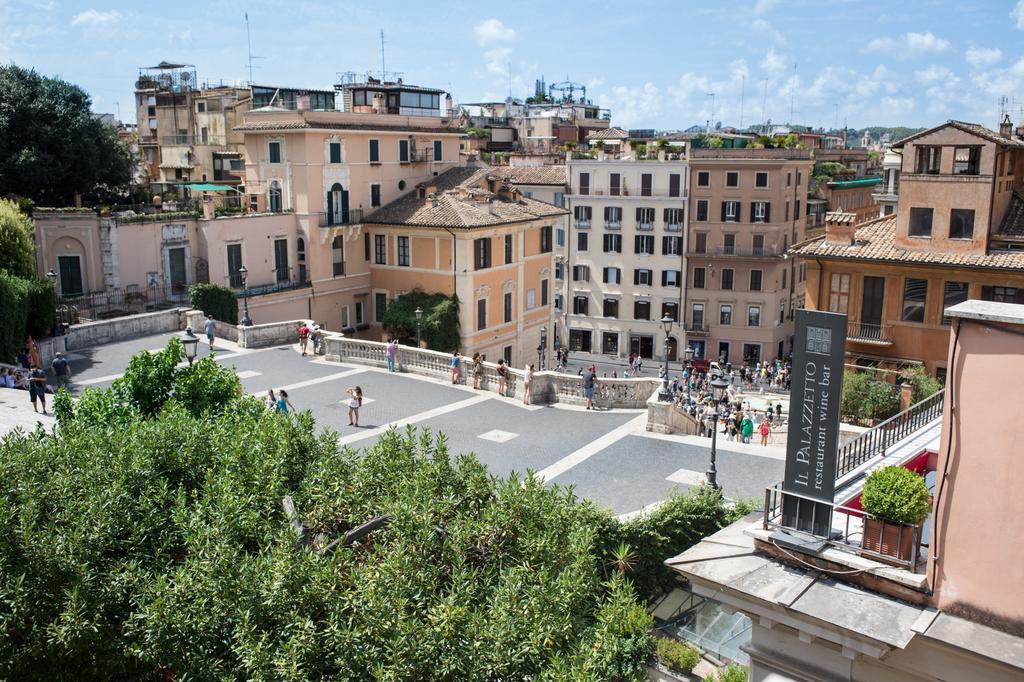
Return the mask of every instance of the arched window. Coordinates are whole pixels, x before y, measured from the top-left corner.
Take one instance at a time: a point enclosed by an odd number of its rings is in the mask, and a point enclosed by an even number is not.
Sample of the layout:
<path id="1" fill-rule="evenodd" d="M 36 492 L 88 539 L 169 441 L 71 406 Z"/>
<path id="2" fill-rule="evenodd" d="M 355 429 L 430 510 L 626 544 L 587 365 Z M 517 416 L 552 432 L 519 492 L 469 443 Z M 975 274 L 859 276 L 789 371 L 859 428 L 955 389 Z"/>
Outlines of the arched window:
<path id="1" fill-rule="evenodd" d="M 344 248 L 342 236 L 338 235 L 333 238 L 332 246 L 333 276 L 342 276 L 345 274 L 344 267 Z"/>
<path id="2" fill-rule="evenodd" d="M 343 225 L 348 223 L 348 192 L 344 189 L 340 183 L 334 183 L 327 194 L 327 205 L 328 225 Z"/>
<path id="3" fill-rule="evenodd" d="M 282 193 L 280 184 L 277 180 L 273 180 L 270 185 L 269 192 L 269 210 L 272 212 L 282 212 Z"/>

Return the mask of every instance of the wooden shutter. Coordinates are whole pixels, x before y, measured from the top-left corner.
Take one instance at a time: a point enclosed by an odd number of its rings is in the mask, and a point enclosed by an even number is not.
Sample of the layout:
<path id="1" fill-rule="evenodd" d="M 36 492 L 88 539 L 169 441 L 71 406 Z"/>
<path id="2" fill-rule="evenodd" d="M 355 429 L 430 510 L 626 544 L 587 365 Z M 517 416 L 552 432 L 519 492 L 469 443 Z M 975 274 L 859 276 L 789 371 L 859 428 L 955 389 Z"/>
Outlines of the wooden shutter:
<path id="1" fill-rule="evenodd" d="M 771 222 L 771 216 L 770 214 L 771 210 L 771 206 L 770 202 L 765 202 L 764 207 L 764 222 Z"/>
<path id="2" fill-rule="evenodd" d="M 667 281 L 668 283 L 667 274 L 668 276 L 668 271 L 663 270 L 662 273 L 662 279 L 661 284 L 664 288 L 664 286 L 668 286 Z"/>
<path id="3" fill-rule="evenodd" d="M 756 221 L 756 206 L 757 202 L 750 202 L 750 222 L 752 223 Z"/>
<path id="4" fill-rule="evenodd" d="M 669 197 L 680 197 L 680 174 L 674 174 L 669 175 Z"/>
<path id="5" fill-rule="evenodd" d="M 726 222 L 727 216 L 727 212 L 726 205 L 727 207 L 727 202 L 723 201 L 721 205 L 721 222 Z"/>

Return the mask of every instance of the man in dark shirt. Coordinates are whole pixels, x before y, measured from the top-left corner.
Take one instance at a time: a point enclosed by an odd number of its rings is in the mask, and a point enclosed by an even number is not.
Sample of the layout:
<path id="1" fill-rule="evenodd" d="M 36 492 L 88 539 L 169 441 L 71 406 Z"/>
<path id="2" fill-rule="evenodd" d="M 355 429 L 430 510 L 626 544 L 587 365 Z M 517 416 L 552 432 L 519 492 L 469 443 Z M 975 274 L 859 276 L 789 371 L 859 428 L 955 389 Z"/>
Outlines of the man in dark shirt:
<path id="1" fill-rule="evenodd" d="M 593 396 L 595 385 L 597 380 L 593 366 L 584 371 L 582 380 L 583 384 L 584 393 L 587 399 L 587 409 L 590 410 L 593 406 Z"/>
<path id="2" fill-rule="evenodd" d="M 54 372 L 55 382 L 56 386 L 67 388 L 70 381 L 71 375 L 69 365 L 62 352 L 57 352 L 52 364 L 52 368 Z"/>

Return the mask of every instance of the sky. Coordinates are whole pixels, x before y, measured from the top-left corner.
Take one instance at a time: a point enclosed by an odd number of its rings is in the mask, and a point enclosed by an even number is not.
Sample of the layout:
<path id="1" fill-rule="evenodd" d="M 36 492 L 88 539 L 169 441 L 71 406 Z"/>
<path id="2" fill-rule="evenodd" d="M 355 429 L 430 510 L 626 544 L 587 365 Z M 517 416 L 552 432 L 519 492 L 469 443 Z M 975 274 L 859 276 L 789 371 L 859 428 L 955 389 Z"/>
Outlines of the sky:
<path id="1" fill-rule="evenodd" d="M 493 100 L 533 95 L 535 79 L 586 84 L 588 98 L 611 111 L 613 124 L 628 128 L 682 129 L 711 120 L 738 127 L 766 120 L 799 123 L 816 127 L 929 126 L 953 118 L 997 126 L 1003 96 L 1015 122 L 1024 122 L 1024 0 L 937 1 L 915 0 L 704 0 L 589 2 L 516 0 L 507 3 L 390 1 L 224 0 L 219 2 L 131 3 L 60 0 L 0 0 L 0 63 L 14 63 L 74 82 L 91 93 L 94 111 L 118 114 L 123 121 L 134 122 L 133 88 L 139 68 L 165 60 L 196 64 L 199 81 L 248 81 L 245 13 L 250 17 L 254 83 L 331 89 L 339 72 L 381 70 L 381 30 L 386 69 L 403 73 L 406 82 L 445 89 L 457 103 Z"/>

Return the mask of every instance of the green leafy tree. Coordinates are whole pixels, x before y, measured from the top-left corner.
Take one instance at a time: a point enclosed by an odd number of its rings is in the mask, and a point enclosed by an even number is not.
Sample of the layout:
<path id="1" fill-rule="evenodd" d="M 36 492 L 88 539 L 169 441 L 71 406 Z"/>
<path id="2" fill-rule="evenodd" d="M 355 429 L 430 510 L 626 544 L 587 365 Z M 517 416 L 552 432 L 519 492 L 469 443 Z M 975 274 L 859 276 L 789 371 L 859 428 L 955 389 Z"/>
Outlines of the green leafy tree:
<path id="1" fill-rule="evenodd" d="M 417 288 L 399 296 L 389 304 L 385 312 L 383 323 L 389 334 L 404 340 L 415 340 L 417 325 L 415 311 L 419 307 L 423 312 L 423 318 L 421 322 L 421 337 L 428 348 L 447 352 L 456 349 L 459 343 L 459 302 L 456 296 L 448 296 L 439 293 L 429 294 Z"/>
<path id="2" fill-rule="evenodd" d="M 27 333 L 39 339 L 48 334 L 52 329 L 55 313 L 54 285 L 48 280 L 26 279 L 14 276 L 0 270 L 0 361 L 12 362 L 24 344 Z"/>
<path id="3" fill-rule="evenodd" d="M 77 192 L 89 199 L 104 199 L 126 193 L 131 180 L 134 161 L 126 146 L 119 142 L 116 130 L 93 117 L 90 110 L 91 100 L 83 89 L 60 79 L 42 76 L 35 71 L 12 65 L 0 66 L 0 195 L 14 195 L 31 198 L 37 205 L 69 205 Z"/>
<path id="4" fill-rule="evenodd" d="M 857 420 L 883 420 L 899 412 L 899 394 L 894 385 L 879 379 L 872 373 L 847 370 L 844 374 L 840 411 L 842 415 Z"/>
<path id="5" fill-rule="evenodd" d="M 904 380 L 910 382 L 912 389 L 912 395 L 911 400 L 913 404 L 921 401 L 936 393 L 943 388 L 943 384 L 937 379 L 928 375 L 921 366 L 903 373 Z"/>
<path id="6" fill-rule="evenodd" d="M 0 198 L 0 268 L 17 277 L 30 278 L 35 276 L 35 248 L 33 238 L 34 227 L 32 221 L 20 211 L 17 203 Z"/>
<path id="7" fill-rule="evenodd" d="M 214 319 L 233 325 L 238 323 L 238 309 L 237 296 L 233 290 L 223 285 L 206 283 L 208 284 L 195 284 L 189 287 L 189 298 L 191 306 L 197 310 L 201 310 L 204 314 L 213 315 Z"/>

